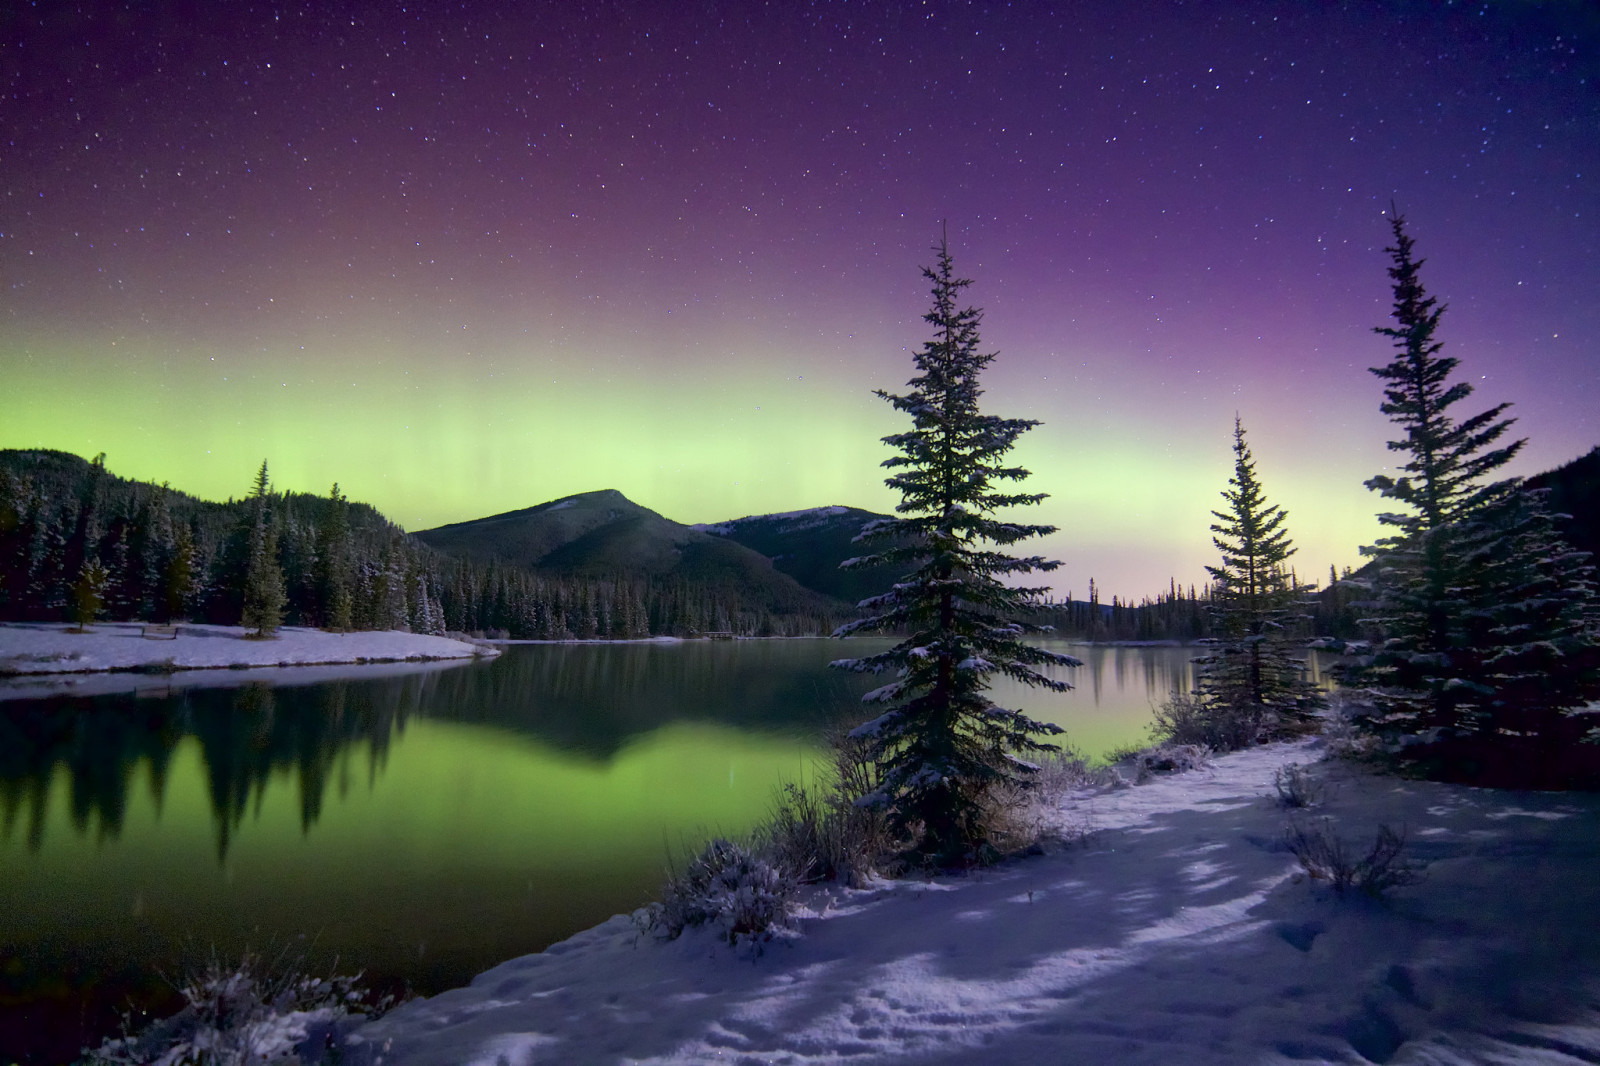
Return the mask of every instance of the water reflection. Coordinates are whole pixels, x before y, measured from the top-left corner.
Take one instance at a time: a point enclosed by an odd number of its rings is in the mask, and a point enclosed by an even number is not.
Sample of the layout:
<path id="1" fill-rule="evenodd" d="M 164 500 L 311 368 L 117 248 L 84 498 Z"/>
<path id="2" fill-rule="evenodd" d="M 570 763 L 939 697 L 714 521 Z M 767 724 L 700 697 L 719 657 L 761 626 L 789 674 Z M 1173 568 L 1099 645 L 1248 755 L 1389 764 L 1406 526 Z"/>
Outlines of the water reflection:
<path id="1" fill-rule="evenodd" d="M 869 653 L 881 643 L 802 641 L 513 647 L 493 663 L 331 670 L 89 677 L 79 686 L 101 694 L 21 698 L 0 684 L 0 946 L 0 1035 L 73 1026 L 67 1045 L 110 1032 L 120 1006 L 163 1004 L 157 971 L 181 969 L 180 944 L 225 953 L 308 943 L 308 967 L 356 969 L 430 993 L 461 983 L 499 960 L 538 949 L 641 902 L 657 890 L 668 849 L 712 832 L 738 835 L 763 815 L 776 783 L 806 777 L 820 727 L 863 714 L 858 695 L 880 681 L 825 669 L 831 658 Z M 1068 741 L 1090 754 L 1143 739 L 1152 703 L 1189 680 L 1191 649 L 1062 646 L 1087 664 L 1061 675 L 1078 689 L 1058 695 L 999 685 L 996 700 L 1065 727 Z"/>
<path id="2" fill-rule="evenodd" d="M 308 831 L 320 815 L 331 770 L 346 749 L 358 741 L 367 741 L 369 777 L 379 773 L 395 735 L 426 702 L 435 674 L 371 682 L 331 682 L 316 686 L 279 688 L 263 683 L 248 683 L 233 689 L 185 689 L 164 698 L 135 700 L 116 696 L 16 701 L 0 705 L 0 828 L 7 839 L 21 820 L 30 851 L 42 846 L 52 783 L 59 769 L 65 773 L 72 826 L 82 835 L 93 830 L 97 840 L 118 838 L 124 825 L 131 791 L 141 763 L 147 767 L 148 788 L 157 814 L 163 809 L 170 764 L 179 744 L 192 735 L 200 746 L 213 819 L 218 860 L 225 860 L 234 833 L 274 775 L 289 772 L 298 783 L 301 830 Z"/>
<path id="3" fill-rule="evenodd" d="M 410 718 L 420 715 L 528 737 L 566 755 L 606 764 L 639 739 L 672 723 L 704 723 L 791 738 L 815 738 L 828 723 L 860 717 L 859 695 L 874 681 L 824 668 L 842 649 L 834 642 L 751 642 L 515 647 L 493 662 L 342 679 L 319 672 L 319 684 L 280 684 L 231 678 L 232 688 L 170 686 L 126 695 L 64 696 L 0 701 L 0 839 L 20 831 L 31 852 L 43 843 L 53 779 L 63 773 L 71 824 L 78 834 L 113 840 L 122 832 L 138 768 L 145 767 L 151 803 L 161 813 L 173 754 L 187 736 L 199 743 L 218 859 L 224 861 L 240 827 L 274 776 L 288 776 L 296 786 L 301 832 L 308 832 L 323 814 L 330 785 L 344 779 L 350 749 L 364 742 L 367 786 L 376 780 Z M 1063 646 L 1085 666 L 1053 672 L 1077 687 L 1059 696 L 1001 683 L 995 699 L 1067 728 L 1069 741 L 1090 755 L 1139 739 L 1151 703 L 1193 684 L 1192 649 L 1176 647 Z M 852 642 L 851 655 L 871 651 L 866 642 Z"/>
<path id="4" fill-rule="evenodd" d="M 314 685 L 237 684 L 232 688 L 174 688 L 138 694 L 13 700 L 0 703 L 0 834 L 9 839 L 20 821 L 30 851 L 43 843 L 51 785 L 59 768 L 68 782 L 71 822 L 79 834 L 102 840 L 120 835 L 138 768 L 146 765 L 151 799 L 159 815 L 174 750 L 191 735 L 200 747 L 220 862 L 271 778 L 285 773 L 297 783 L 301 831 L 309 831 L 323 812 L 327 790 L 348 749 L 365 741 L 369 788 L 410 717 L 420 714 L 499 729 L 537 739 L 557 750 L 605 763 L 639 737 L 671 723 L 703 721 L 792 737 L 814 736 L 824 724 L 853 709 L 864 684 L 857 678 L 824 671 L 816 660 L 834 649 L 819 642 L 797 660 L 794 644 L 740 642 L 707 646 L 661 644 L 517 647 L 495 662 L 364 680 L 326 680 Z"/>

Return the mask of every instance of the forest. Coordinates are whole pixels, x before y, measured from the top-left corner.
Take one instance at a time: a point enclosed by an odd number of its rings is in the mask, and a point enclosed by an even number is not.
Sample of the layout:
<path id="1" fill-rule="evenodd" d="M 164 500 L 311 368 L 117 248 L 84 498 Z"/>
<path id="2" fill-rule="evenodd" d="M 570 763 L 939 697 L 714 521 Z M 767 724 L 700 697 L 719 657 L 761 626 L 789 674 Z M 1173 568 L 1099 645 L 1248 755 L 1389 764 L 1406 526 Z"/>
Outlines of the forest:
<path id="1" fill-rule="evenodd" d="M 366 504 L 348 501 L 334 485 L 327 497 L 272 489 L 264 463 L 246 497 L 224 503 L 206 502 L 164 486 L 122 479 L 106 470 L 104 455 L 90 461 L 60 451 L 0 451 L 0 621 L 177 620 L 271 628 L 283 624 L 335 629 L 396 629 L 422 633 L 466 632 L 519 639 L 624 639 L 721 631 L 757 636 L 827 633 L 834 618 L 775 610 L 730 588 L 620 574 L 607 578 L 578 577 L 452 558 L 425 546 Z"/>

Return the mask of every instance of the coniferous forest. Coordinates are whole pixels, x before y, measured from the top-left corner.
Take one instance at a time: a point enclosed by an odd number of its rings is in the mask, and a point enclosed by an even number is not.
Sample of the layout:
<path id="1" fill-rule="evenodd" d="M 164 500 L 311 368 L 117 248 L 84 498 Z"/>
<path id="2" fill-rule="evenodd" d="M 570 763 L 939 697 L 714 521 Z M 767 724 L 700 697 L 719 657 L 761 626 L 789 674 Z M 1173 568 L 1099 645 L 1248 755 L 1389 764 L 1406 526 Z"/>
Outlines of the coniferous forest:
<path id="1" fill-rule="evenodd" d="M 165 486 L 133 481 L 111 474 L 103 458 L 91 461 L 56 450 L 0 450 L 0 621 L 75 622 L 81 593 L 94 591 L 98 620 L 243 622 L 257 512 L 275 536 L 274 557 L 284 589 L 280 623 L 340 629 L 405 629 L 426 633 L 463 632 L 527 639 L 621 639 L 725 631 L 751 636 L 821 635 L 855 614 L 853 603 L 837 601 L 832 614 L 759 602 L 739 587 L 639 575 L 577 576 L 454 557 L 420 543 L 367 504 L 348 500 L 334 486 L 328 496 L 272 491 L 253 503 L 245 477 L 246 497 L 219 504 Z M 1103 597 L 1092 582 L 1087 596 L 1041 601 L 1030 617 L 1062 637 L 1096 641 L 1194 641 L 1217 637 L 1210 587 L 1169 580 L 1168 589 L 1138 598 Z M 1584 549 L 1597 538 L 1595 501 L 1600 498 L 1599 450 L 1528 482 L 1549 489 L 1558 527 L 1568 541 Z M 1331 568 L 1302 600 L 1299 635 L 1347 639 L 1359 637 L 1364 596 L 1344 581 L 1355 571 Z M 100 575 L 92 590 L 82 580 L 97 562 Z M 1297 587 L 1314 584 L 1290 572 Z"/>
<path id="2" fill-rule="evenodd" d="M 263 587 L 282 586 L 274 623 L 329 628 L 479 633 L 519 639 L 622 639 L 719 631 L 765 636 L 825 633 L 836 623 L 833 616 L 780 611 L 742 595 L 738 589 L 620 574 L 609 577 L 574 577 L 448 557 L 423 545 L 368 505 L 347 500 L 334 485 L 328 496 L 273 491 L 264 468 L 247 498 L 220 503 L 203 501 L 164 486 L 131 481 L 108 472 L 103 455 L 90 462 L 60 451 L 0 451 L 0 621 L 78 621 L 86 612 L 101 620 L 188 621 L 256 627 L 262 618 L 246 616 Z"/>

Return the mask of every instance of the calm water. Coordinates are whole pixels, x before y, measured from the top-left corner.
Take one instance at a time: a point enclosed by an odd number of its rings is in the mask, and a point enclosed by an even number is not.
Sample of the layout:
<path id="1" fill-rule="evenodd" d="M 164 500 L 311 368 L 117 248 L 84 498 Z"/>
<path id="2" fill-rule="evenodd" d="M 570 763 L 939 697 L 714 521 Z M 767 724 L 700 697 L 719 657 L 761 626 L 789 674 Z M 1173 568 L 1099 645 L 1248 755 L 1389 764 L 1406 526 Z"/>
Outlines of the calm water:
<path id="1" fill-rule="evenodd" d="M 204 687 L 144 678 L 142 691 L 84 697 L 21 698 L 0 688 L 0 1053 L 21 1062 L 58 1060 L 115 1027 L 115 1009 L 129 1000 L 171 1010 L 171 992 L 162 977 L 215 952 L 227 958 L 246 948 L 301 957 L 314 970 L 337 965 L 429 994 L 460 983 L 498 961 L 535 950 L 652 898 L 668 855 L 712 832 L 739 833 L 762 815 L 777 782 L 808 778 L 818 735 L 832 723 L 859 716 L 858 695 L 878 682 L 825 669 L 829 659 L 875 650 L 879 642 L 798 641 L 510 647 L 498 661 L 442 667 L 352 668 L 336 679 L 297 685 L 295 671 L 208 677 Z M 1071 743 L 1091 754 L 1144 738 L 1151 704 L 1190 680 L 1187 648 L 1072 648 L 1086 667 L 1062 673 L 1078 690 L 1062 695 L 1001 689 L 997 700 L 1063 726 Z"/>

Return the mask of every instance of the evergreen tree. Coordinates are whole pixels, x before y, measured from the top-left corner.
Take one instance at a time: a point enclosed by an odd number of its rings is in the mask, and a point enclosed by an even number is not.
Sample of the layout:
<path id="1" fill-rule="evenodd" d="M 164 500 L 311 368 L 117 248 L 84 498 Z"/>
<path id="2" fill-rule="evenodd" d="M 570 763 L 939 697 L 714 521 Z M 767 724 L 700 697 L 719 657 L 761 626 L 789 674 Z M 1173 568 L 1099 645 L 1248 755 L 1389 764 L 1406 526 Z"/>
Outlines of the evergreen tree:
<path id="1" fill-rule="evenodd" d="M 172 550 L 161 577 L 161 610 L 158 616 L 163 621 L 187 620 L 189 608 L 197 591 L 198 560 L 193 532 L 188 523 L 179 523 L 174 526 Z"/>
<path id="2" fill-rule="evenodd" d="M 1284 564 L 1296 551 L 1285 527 L 1286 511 L 1267 502 L 1240 420 L 1236 416 L 1234 432 L 1234 473 L 1222 494 L 1228 510 L 1211 512 L 1219 521 L 1209 526 L 1222 564 L 1206 568 L 1212 578 L 1211 601 L 1214 629 L 1221 635 L 1217 652 L 1195 661 L 1202 666 L 1195 691 L 1201 709 L 1217 730 L 1215 745 L 1233 749 L 1309 728 L 1321 700 L 1304 677 L 1304 663 L 1289 652 L 1286 637 L 1305 588 L 1298 585 Z"/>
<path id="3" fill-rule="evenodd" d="M 1080 665 L 1079 660 L 1025 644 L 1020 634 L 1040 628 L 1018 620 L 1033 611 L 1046 589 L 1007 586 L 1002 579 L 1059 566 L 1038 556 L 1018 558 L 994 549 L 1055 531 L 1054 527 L 1003 522 L 991 516 L 1002 507 L 1037 504 L 1044 495 L 1001 492 L 994 483 L 1023 480 L 1029 471 L 1004 464 L 1004 457 L 1035 422 L 981 414 L 979 376 L 994 354 L 979 352 L 980 311 L 957 304 L 970 280 L 956 277 L 946 241 L 940 242 L 936 267 L 922 271 L 932 285 L 933 308 L 924 317 L 935 332 L 914 357 L 917 372 L 904 395 L 876 394 L 913 419 L 912 430 L 883 438 L 897 453 L 882 465 L 896 471 L 885 483 L 902 494 L 897 517 L 867 523 L 857 540 L 889 542 L 883 550 L 843 565 L 912 567 L 891 590 L 860 605 L 878 613 L 838 628 L 836 637 L 870 631 L 909 633 L 887 652 L 833 664 L 853 671 L 896 671 L 896 679 L 863 699 L 895 706 L 856 730 L 882 774 L 869 802 L 887 806 L 892 825 L 903 834 L 919 833 L 915 850 L 942 862 L 957 861 L 984 844 L 983 801 L 990 790 L 1003 783 L 1027 786 L 1033 767 L 1012 754 L 1056 750 L 1036 737 L 1060 733 L 1059 728 L 993 704 L 987 690 L 994 674 L 1057 692 L 1071 687 L 1032 669 L 1039 665 Z"/>
<path id="4" fill-rule="evenodd" d="M 1386 382 L 1383 410 L 1407 435 L 1388 447 L 1408 455 L 1401 478 L 1379 475 L 1366 485 L 1407 510 L 1378 516 L 1395 533 L 1362 552 L 1376 557 L 1374 619 L 1382 639 L 1348 676 L 1366 687 L 1374 709 L 1363 723 L 1450 775 L 1518 774 L 1490 749 L 1527 747 L 1516 739 L 1535 737 L 1546 760 L 1581 733 L 1569 712 L 1600 693 L 1595 674 L 1595 607 L 1587 561 L 1564 545 L 1538 495 L 1522 491 L 1517 479 L 1486 480 L 1518 452 L 1525 441 L 1500 442 L 1512 424 L 1503 403 L 1456 423 L 1448 409 L 1473 392 L 1467 382 L 1448 382 L 1458 362 L 1442 355 L 1434 333 L 1444 309 L 1425 293 L 1402 217 L 1391 219 L 1395 326 L 1376 329 L 1396 344 L 1395 360 L 1372 371 Z"/>
<path id="5" fill-rule="evenodd" d="M 321 573 L 319 582 L 325 628 L 346 633 L 353 627 L 353 577 L 352 548 L 348 499 L 341 494 L 336 481 L 332 486 L 320 529 L 317 557 Z"/>
<path id="6" fill-rule="evenodd" d="M 1461 522 L 1514 489 L 1513 481 L 1486 483 L 1484 478 L 1514 457 L 1524 440 L 1493 448 L 1514 422 L 1501 416 L 1509 405 L 1501 404 L 1456 423 L 1449 409 L 1472 393 L 1470 383 L 1448 381 L 1459 361 L 1440 354 L 1443 345 L 1434 335 L 1445 308 L 1425 292 L 1403 219 L 1397 212 L 1390 220 L 1395 242 L 1390 248 L 1394 327 L 1377 327 L 1374 331 L 1391 339 L 1397 351 L 1392 361 L 1371 371 L 1385 382 L 1383 412 L 1406 433 L 1403 439 L 1388 442 L 1388 449 L 1406 454 L 1399 478 L 1381 474 L 1366 481 L 1368 488 L 1402 505 L 1406 510 L 1379 514 L 1380 523 L 1396 531 L 1362 553 L 1376 557 L 1373 620 L 1382 635 L 1373 655 L 1359 662 L 1350 676 L 1366 685 L 1375 711 L 1365 724 L 1392 737 L 1440 732 L 1456 725 L 1456 708 L 1471 690 L 1464 678 L 1473 649 L 1463 640 L 1462 621 L 1469 608 Z"/>
<path id="7" fill-rule="evenodd" d="M 1482 650 L 1479 673 L 1472 680 L 1476 699 L 1458 708 L 1458 722 L 1480 738 L 1512 737 L 1541 739 L 1519 757 L 1561 761 L 1560 748 L 1600 720 L 1600 708 L 1584 709 L 1590 700 L 1600 697 L 1600 616 L 1595 597 L 1595 575 L 1587 553 L 1574 551 L 1557 532 L 1554 517 L 1545 506 L 1545 491 L 1521 490 L 1492 505 L 1465 524 L 1460 538 L 1473 576 L 1473 610 L 1468 612 L 1464 628 L 1474 647 Z M 1526 771 L 1508 776 L 1527 779 Z"/>
<path id="8" fill-rule="evenodd" d="M 83 633 L 87 626 L 95 622 L 103 607 L 106 590 L 111 580 L 110 574 L 98 559 L 91 558 L 82 564 L 79 576 L 73 587 L 73 619 L 76 623 L 76 632 Z"/>
<path id="9" fill-rule="evenodd" d="M 270 638 L 282 623 L 282 616 L 287 597 L 283 573 L 277 559 L 278 536 L 272 520 L 267 463 L 264 459 L 247 501 L 251 509 L 251 526 L 249 531 L 244 579 L 242 625 L 254 630 L 253 637 Z"/>

